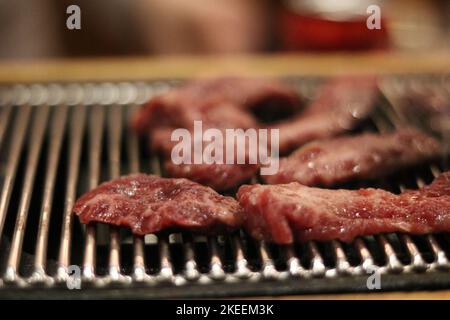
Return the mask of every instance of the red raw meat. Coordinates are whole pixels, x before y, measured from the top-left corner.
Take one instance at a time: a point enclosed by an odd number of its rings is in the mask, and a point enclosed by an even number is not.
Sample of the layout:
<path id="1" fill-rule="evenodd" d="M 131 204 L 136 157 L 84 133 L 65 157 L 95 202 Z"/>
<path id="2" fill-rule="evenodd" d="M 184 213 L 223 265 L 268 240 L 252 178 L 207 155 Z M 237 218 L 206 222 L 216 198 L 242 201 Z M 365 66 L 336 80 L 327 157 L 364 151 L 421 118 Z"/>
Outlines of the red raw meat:
<path id="1" fill-rule="evenodd" d="M 237 195 L 238 200 L 244 211 L 244 222 L 246 230 L 255 238 L 281 244 L 288 244 L 296 240 L 326 240 L 337 239 L 348 242 L 359 236 L 393 232 L 402 232 L 416 234 L 450 231 L 450 172 L 446 172 L 435 179 L 433 183 L 418 190 L 410 190 L 397 195 L 384 190 L 371 188 L 356 190 L 335 190 L 307 187 L 295 182 L 281 185 L 245 185 L 240 188 Z"/>
<path id="2" fill-rule="evenodd" d="M 326 138 L 341 134 L 353 129 L 370 115 L 373 110 L 375 101 L 378 91 L 377 85 L 375 79 L 371 77 L 341 77 L 328 82 L 319 89 L 317 98 L 302 112 L 292 120 L 285 120 L 271 125 L 270 128 L 278 128 L 280 131 L 280 153 L 284 154 L 304 144 L 313 140 Z"/>
<path id="3" fill-rule="evenodd" d="M 242 215 L 240 206 L 235 199 L 220 195 L 210 188 L 201 185 L 186 179 L 178 179 L 162 178 L 154 175 L 134 174 L 104 183 L 80 197 L 76 202 L 73 210 L 82 223 L 99 222 L 129 227 L 135 235 L 143 235 L 167 229 L 174 230 L 189 230 L 203 233 L 214 232 L 220 232 L 240 227 Z"/>
<path id="4" fill-rule="evenodd" d="M 441 154 L 439 142 L 432 137 L 416 129 L 405 128 L 392 133 L 380 134 L 368 133 L 352 136 L 338 137 L 310 143 L 296 151 L 286 158 L 280 159 L 279 171 L 273 175 L 262 176 L 265 182 L 271 184 L 278 184 L 296 182 L 309 186 L 330 186 L 356 179 L 370 179 L 385 176 L 399 169 L 416 165 L 435 159 Z"/>
<path id="5" fill-rule="evenodd" d="M 218 128 L 246 128 L 255 126 L 252 119 L 248 124 L 242 125 L 242 117 L 248 119 L 251 111 L 256 112 L 261 109 L 283 108 L 287 111 L 293 112 L 300 107 L 300 99 L 297 93 L 288 86 L 279 81 L 272 79 L 240 78 L 236 77 L 225 77 L 223 78 L 197 80 L 158 96 L 150 100 L 146 105 L 141 108 L 133 118 L 131 125 L 137 131 L 143 134 L 150 132 L 154 129 L 160 127 L 191 128 L 194 120 L 203 120 L 204 126 Z"/>

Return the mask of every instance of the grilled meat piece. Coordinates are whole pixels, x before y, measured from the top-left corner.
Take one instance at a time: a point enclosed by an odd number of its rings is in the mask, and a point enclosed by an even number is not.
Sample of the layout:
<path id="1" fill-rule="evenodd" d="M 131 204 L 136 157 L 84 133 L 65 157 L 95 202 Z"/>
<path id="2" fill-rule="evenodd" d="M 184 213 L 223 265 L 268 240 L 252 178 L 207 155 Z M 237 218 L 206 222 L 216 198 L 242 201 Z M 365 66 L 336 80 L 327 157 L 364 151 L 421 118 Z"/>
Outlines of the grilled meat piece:
<path id="1" fill-rule="evenodd" d="M 82 223 L 99 222 L 129 227 L 134 234 L 141 235 L 152 233 L 167 229 L 174 230 L 183 230 L 188 229 L 200 233 L 219 232 L 240 227 L 241 223 L 241 208 L 235 199 L 217 194 L 214 190 L 185 179 L 178 179 L 162 178 L 154 175 L 132 174 L 104 183 L 80 197 L 76 202 L 73 210 Z"/>
<path id="2" fill-rule="evenodd" d="M 404 128 L 392 133 L 380 134 L 368 133 L 352 136 L 339 137 L 310 143 L 299 149 L 287 157 L 280 160 L 280 166 L 278 172 L 273 175 L 262 176 L 265 182 L 271 184 L 280 184 L 292 182 L 297 182 L 309 186 L 330 186 L 358 179 L 370 179 L 385 176 L 397 170 L 426 162 L 437 158 L 440 154 L 440 144 L 436 139 L 416 129 Z"/>
<path id="3" fill-rule="evenodd" d="M 295 239 L 302 240 L 326 240 L 337 239 L 348 242 L 359 236 L 391 232 L 403 232 L 415 234 L 450 231 L 450 172 L 446 172 L 435 179 L 433 183 L 418 190 L 410 190 L 397 195 L 381 189 L 339 190 L 322 189 L 304 186 L 296 182 L 288 184 L 276 185 L 246 185 L 241 187 L 238 192 L 237 198 L 244 210 L 245 228 L 255 238 L 282 244 L 292 243 Z"/>
<path id="4" fill-rule="evenodd" d="M 170 128 L 160 129 L 155 131 L 152 145 L 152 149 L 157 151 L 163 155 L 163 162 L 164 174 L 176 178 L 186 178 L 204 185 L 211 187 L 216 190 L 221 191 L 230 190 L 238 185 L 247 181 L 257 174 L 259 167 L 258 163 L 250 164 L 248 160 L 248 155 L 249 147 L 246 143 L 245 164 L 237 164 L 237 149 L 235 146 L 234 161 L 231 163 L 226 163 L 226 143 L 224 143 L 222 153 L 223 159 L 223 163 L 193 163 L 195 162 L 177 164 L 173 162 L 171 155 L 173 149 L 178 142 L 171 141 L 170 138 L 172 131 Z M 191 148 L 192 153 L 191 157 L 193 160 L 195 152 L 193 147 L 194 141 L 192 141 Z M 199 142 L 204 148 L 208 145 L 204 140 Z M 200 156 L 203 156 L 200 150 Z"/>
<path id="5" fill-rule="evenodd" d="M 375 79 L 371 77 L 344 77 L 337 78 L 324 84 L 319 90 L 317 98 L 302 112 L 292 119 L 272 124 L 269 128 L 278 128 L 280 131 L 280 153 L 285 154 L 302 145 L 313 140 L 326 138 L 347 132 L 353 129 L 371 114 L 378 91 Z"/>
<path id="6" fill-rule="evenodd" d="M 133 118 L 131 124 L 134 129 L 142 134 L 146 134 L 160 127 L 191 128 L 194 120 L 203 120 L 204 126 L 218 128 L 242 128 L 255 127 L 254 123 L 242 124 L 242 118 L 248 119 L 252 112 L 256 113 L 276 109 L 282 109 L 288 112 L 293 112 L 299 109 L 301 100 L 296 92 L 288 86 L 276 80 L 229 77 L 197 80 L 158 96 L 150 100 Z"/>

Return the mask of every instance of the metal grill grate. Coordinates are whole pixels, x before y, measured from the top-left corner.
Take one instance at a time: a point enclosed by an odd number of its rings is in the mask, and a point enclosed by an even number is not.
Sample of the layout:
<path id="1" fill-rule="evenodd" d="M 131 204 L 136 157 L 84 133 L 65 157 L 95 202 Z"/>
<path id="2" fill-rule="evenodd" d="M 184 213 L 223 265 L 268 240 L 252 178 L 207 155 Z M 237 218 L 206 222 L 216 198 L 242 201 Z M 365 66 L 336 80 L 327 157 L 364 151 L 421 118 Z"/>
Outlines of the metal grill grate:
<path id="1" fill-rule="evenodd" d="M 176 85 L 176 80 L 144 83 L 37 84 L 1 87 L 0 146 L 1 173 L 0 218 L 0 294 L 11 293 L 20 294 L 44 287 L 47 293 L 65 288 L 71 266 L 78 266 L 81 271 L 82 286 L 93 294 L 101 290 L 121 286 L 125 289 L 142 288 L 156 295 L 171 295 L 171 291 L 158 291 L 150 288 L 179 287 L 178 295 L 274 294 L 278 293 L 352 290 L 352 279 L 366 279 L 368 273 L 376 270 L 384 275 L 398 274 L 390 288 L 400 288 L 407 282 L 412 289 L 431 273 L 436 280 L 449 276 L 450 238 L 448 234 L 413 236 L 401 234 L 389 234 L 360 238 L 349 245 L 338 241 L 301 243 L 293 246 L 280 246 L 256 242 L 240 231 L 232 235 L 208 238 L 187 234 L 173 234 L 167 237 L 151 235 L 141 238 L 132 236 L 128 231 L 102 225 L 82 226 L 70 213 L 76 197 L 104 181 L 133 172 L 150 172 L 161 174 L 159 161 L 147 153 L 144 142 L 127 130 L 126 120 L 140 105 L 154 95 Z M 393 108 L 394 97 L 400 93 L 404 81 L 394 77 L 382 82 L 382 95 L 375 115 L 363 130 L 386 131 L 411 120 Z M 380 181 L 379 186 L 398 192 L 406 187 L 420 187 L 446 168 L 440 163 L 411 172 L 400 173 L 391 179 Z M 305 96 L 312 97 L 318 79 L 289 79 Z M 419 77 L 413 82 L 416 86 L 424 83 L 442 86 L 441 82 Z M 430 281 L 429 284 L 450 285 L 448 281 Z M 409 278 L 405 275 L 418 273 L 421 278 Z M 356 286 L 353 290 L 365 290 Z M 198 289 L 186 289 L 193 286 Z"/>

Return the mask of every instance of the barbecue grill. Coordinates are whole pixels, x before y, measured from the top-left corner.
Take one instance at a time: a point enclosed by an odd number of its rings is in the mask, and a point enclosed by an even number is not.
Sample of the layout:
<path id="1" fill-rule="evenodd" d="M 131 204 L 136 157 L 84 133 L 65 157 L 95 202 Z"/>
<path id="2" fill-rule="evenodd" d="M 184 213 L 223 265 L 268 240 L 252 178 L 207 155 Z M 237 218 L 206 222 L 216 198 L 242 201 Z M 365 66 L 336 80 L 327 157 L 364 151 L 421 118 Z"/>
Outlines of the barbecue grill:
<path id="1" fill-rule="evenodd" d="M 153 96 L 179 84 L 177 80 L 160 81 L 108 83 L 52 83 L 2 86 L 0 90 L 0 236 L 0 297 L 60 298 L 191 297 L 212 297 L 365 291 L 378 290 L 367 286 L 367 278 L 375 272 L 381 276 L 381 290 L 405 290 L 450 288 L 450 234 L 432 234 L 417 236 L 402 234 L 386 234 L 360 238 L 349 244 L 336 241 L 299 243 L 292 246 L 279 246 L 252 240 L 242 230 L 226 236 L 206 237 L 182 233 L 134 238 L 129 231 L 99 224 L 84 226 L 70 213 L 75 199 L 101 182 L 134 172 L 151 172 L 161 174 L 159 159 L 148 153 L 145 142 L 127 129 L 127 118 L 143 103 Z M 386 76 L 380 80 L 381 93 L 374 116 L 357 130 L 387 131 L 407 123 L 422 127 L 443 139 L 448 135 L 443 128 L 438 130 L 399 109 L 399 97 L 405 92 L 426 86 L 436 86 L 450 94 L 450 87 L 440 77 L 428 76 Z M 347 188 L 378 186 L 398 193 L 405 188 L 418 188 L 448 168 L 445 158 L 436 163 L 406 171 L 376 182 L 346 185 Z M 312 99 L 320 78 L 292 78 L 286 79 L 306 97 Z"/>

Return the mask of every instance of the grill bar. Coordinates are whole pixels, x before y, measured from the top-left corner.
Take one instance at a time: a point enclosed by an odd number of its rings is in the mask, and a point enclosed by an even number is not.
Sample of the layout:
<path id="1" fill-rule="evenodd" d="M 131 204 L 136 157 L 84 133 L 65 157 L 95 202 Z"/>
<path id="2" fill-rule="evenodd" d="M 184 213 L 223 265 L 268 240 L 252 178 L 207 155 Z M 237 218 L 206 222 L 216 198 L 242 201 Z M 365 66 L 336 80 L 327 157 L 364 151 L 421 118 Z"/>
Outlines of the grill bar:
<path id="1" fill-rule="evenodd" d="M 359 254 L 359 256 L 361 259 L 362 263 L 360 266 L 360 270 L 359 272 L 357 268 L 355 273 L 362 273 L 370 271 L 375 269 L 375 263 L 373 258 L 370 252 L 364 242 L 361 238 L 357 239 L 356 238 L 355 245 L 356 249 Z"/>
<path id="2" fill-rule="evenodd" d="M 211 249 L 211 256 L 210 269 L 209 274 L 210 278 L 217 281 L 224 280 L 226 276 L 226 273 L 224 272 L 222 263 L 219 256 L 217 239 L 214 237 L 210 237 L 209 240 L 209 245 Z"/>
<path id="3" fill-rule="evenodd" d="M 6 105 L 2 110 L 0 120 L 0 147 L 3 143 L 3 141 L 7 126 L 9 122 L 12 109 L 10 105 Z"/>
<path id="4" fill-rule="evenodd" d="M 387 260 L 386 269 L 390 272 L 392 272 L 399 273 L 403 271 L 403 266 L 401 262 L 399 260 L 392 246 L 389 242 L 384 235 L 378 235 L 377 237 L 380 244 L 382 248 Z"/>
<path id="5" fill-rule="evenodd" d="M 133 271 L 133 276 L 135 281 L 149 281 L 150 277 L 146 273 L 144 254 L 144 242 L 142 237 L 134 237 L 133 240 L 134 262 Z M 140 172 L 139 152 L 138 139 L 135 133 L 131 131 L 128 131 L 127 136 L 127 152 L 129 164 L 129 173 L 136 173 Z M 137 105 L 129 105 L 128 110 L 127 119 L 137 111 Z"/>
<path id="6" fill-rule="evenodd" d="M 168 242 L 166 238 L 164 237 L 160 237 L 162 238 L 158 238 L 158 240 L 160 248 L 160 257 L 161 265 L 160 270 L 157 277 L 158 280 L 164 282 L 171 282 L 174 280 L 173 269 L 172 264 L 169 258 L 168 246 Z"/>
<path id="7" fill-rule="evenodd" d="M 121 108 L 116 105 L 111 107 L 108 126 L 109 166 L 109 179 L 117 179 L 120 175 L 120 155 L 121 137 L 122 125 Z M 110 227 L 110 242 L 109 265 L 109 272 L 110 280 L 114 281 L 118 281 L 121 276 L 120 265 L 120 242 L 118 230 L 116 227 Z"/>
<path id="8" fill-rule="evenodd" d="M 326 269 L 324 262 L 319 252 L 319 250 L 317 246 L 314 241 L 309 241 L 308 244 L 308 249 L 310 253 L 311 257 L 311 271 L 313 276 L 316 277 L 320 277 L 324 275 L 325 275 Z"/>
<path id="9" fill-rule="evenodd" d="M 334 249 L 336 260 L 336 271 L 338 274 L 342 274 L 346 275 L 350 273 L 352 269 L 350 264 L 347 258 L 341 245 L 338 241 L 332 241 L 333 251 Z"/>
<path id="10" fill-rule="evenodd" d="M 251 272 L 248 266 L 248 262 L 244 255 L 242 247 L 242 240 L 241 238 L 236 236 L 234 241 L 236 253 L 236 264 L 235 268 L 236 268 L 235 276 L 240 279 L 243 279 L 248 278 L 251 276 Z"/>
<path id="11" fill-rule="evenodd" d="M 306 275 L 306 272 L 302 266 L 299 259 L 296 256 L 294 247 L 291 245 L 286 248 L 286 256 L 287 260 L 288 270 L 291 276 L 298 277 L 296 276 Z"/>
<path id="12" fill-rule="evenodd" d="M 51 211 L 56 176 L 60 153 L 64 132 L 68 109 L 66 106 L 62 106 L 56 109 L 52 120 L 50 132 L 50 146 L 48 152 L 43 200 L 41 209 L 34 263 L 34 272 L 32 277 L 33 281 L 41 281 L 45 276 L 45 269 L 47 248 L 47 244 Z"/>
<path id="13" fill-rule="evenodd" d="M 79 173 L 79 165 L 81 153 L 83 130 L 85 125 L 86 111 L 86 106 L 75 106 L 72 115 L 70 125 L 68 154 L 69 152 L 67 171 L 68 169 L 67 188 L 65 194 L 64 212 L 63 217 L 60 244 L 58 262 L 58 268 L 57 275 L 59 281 L 65 281 L 67 274 L 67 269 L 70 263 L 71 234 L 72 214 L 72 208 L 74 204 L 76 195 L 76 189 Z"/>
<path id="14" fill-rule="evenodd" d="M 265 243 L 263 241 L 260 245 L 260 254 L 262 262 L 262 276 L 267 279 L 277 279 L 279 276 L 279 274 L 272 259 L 271 259 Z"/>
<path id="15" fill-rule="evenodd" d="M 102 146 L 102 138 L 104 122 L 105 118 L 104 111 L 102 106 L 95 106 L 90 115 L 91 117 L 89 124 L 89 189 L 92 189 L 96 187 L 100 178 L 100 161 Z M 90 281 L 94 280 L 95 276 L 95 248 L 96 244 L 95 233 L 96 235 L 95 225 L 89 224 L 86 229 L 86 236 L 84 253 L 83 274 L 85 280 Z"/>
<path id="16" fill-rule="evenodd" d="M 431 268 L 442 269 L 446 270 L 450 269 L 450 264 L 448 259 L 447 258 L 445 253 L 440 246 L 433 235 L 428 235 L 427 238 L 428 242 L 429 242 L 433 252 L 435 258 L 435 262 L 431 265 Z"/>
<path id="17" fill-rule="evenodd" d="M 185 246 L 184 244 L 186 258 L 185 265 L 184 276 L 187 280 L 192 281 L 198 280 L 200 276 L 200 274 L 194 256 L 194 252 L 193 248 L 192 239 L 186 239 L 185 242 Z"/>
<path id="18" fill-rule="evenodd" d="M 411 263 L 408 267 L 409 267 L 417 271 L 425 271 L 427 267 L 417 247 L 409 235 L 404 234 L 404 235 L 400 236 L 403 238 L 403 242 L 406 244 L 407 250 L 411 258 Z"/>
<path id="19" fill-rule="evenodd" d="M 129 164 L 129 169 L 130 173 L 136 173 L 140 172 L 139 151 L 138 138 L 135 133 L 129 130 L 127 134 L 127 148 Z M 132 115 L 137 111 L 137 109 L 136 105 L 133 105 L 128 107 L 128 119 Z"/>
<path id="20" fill-rule="evenodd" d="M 11 146 L 11 150 L 9 150 L 9 155 L 5 172 L 2 192 L 0 202 L 0 235 L 3 235 L 3 229 L 6 216 L 16 174 L 20 155 L 21 153 L 31 111 L 31 107 L 27 106 L 23 106 L 20 111 L 17 118 L 14 123 L 14 128 L 17 128 L 16 133 L 12 139 Z"/>

